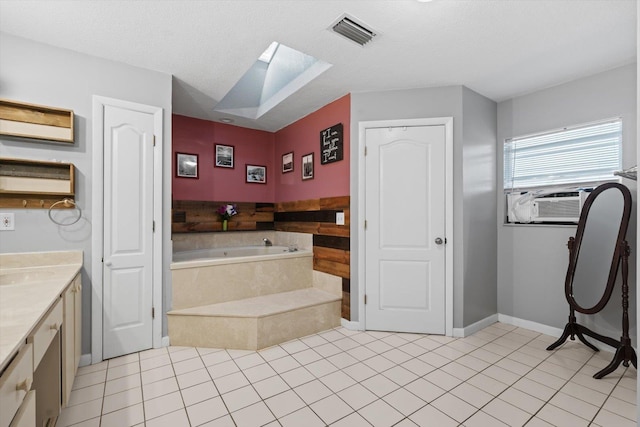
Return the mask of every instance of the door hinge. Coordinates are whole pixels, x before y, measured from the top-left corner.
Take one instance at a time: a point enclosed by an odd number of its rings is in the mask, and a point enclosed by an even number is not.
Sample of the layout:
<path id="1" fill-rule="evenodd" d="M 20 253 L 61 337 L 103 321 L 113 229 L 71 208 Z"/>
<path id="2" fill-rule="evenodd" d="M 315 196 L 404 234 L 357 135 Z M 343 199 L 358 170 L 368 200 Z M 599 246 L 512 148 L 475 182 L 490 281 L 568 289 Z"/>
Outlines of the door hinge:
<path id="1" fill-rule="evenodd" d="M 156 308 L 152 307 L 152 319 L 156 318 L 155 317 L 155 309 Z"/>
<path id="2" fill-rule="evenodd" d="M 156 136 L 154 135 L 152 135 L 153 146 L 155 147 L 156 145 Z"/>
<path id="3" fill-rule="evenodd" d="M 364 223 L 364 228 L 366 231 L 367 227 L 367 220 L 365 220 Z"/>
<path id="4" fill-rule="evenodd" d="M 155 219 L 152 223 L 152 231 L 155 232 Z"/>
<path id="5" fill-rule="evenodd" d="M 367 302 L 367 296 L 365 293 L 364 298 L 364 303 L 366 306 Z"/>
<path id="6" fill-rule="evenodd" d="M 365 145 L 364 150 L 364 155 L 367 156 L 367 148 Z"/>

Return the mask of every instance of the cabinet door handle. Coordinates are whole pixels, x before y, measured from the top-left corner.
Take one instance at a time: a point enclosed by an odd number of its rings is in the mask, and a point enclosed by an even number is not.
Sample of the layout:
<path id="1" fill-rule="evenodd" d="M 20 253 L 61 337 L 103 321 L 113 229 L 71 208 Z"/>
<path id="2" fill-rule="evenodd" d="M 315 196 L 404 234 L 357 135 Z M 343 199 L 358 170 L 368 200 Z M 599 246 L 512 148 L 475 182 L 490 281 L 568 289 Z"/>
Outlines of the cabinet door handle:
<path id="1" fill-rule="evenodd" d="M 16 385 L 16 390 L 19 391 L 23 391 L 28 392 L 31 388 L 32 383 L 32 379 L 28 376 L 26 379 L 20 382 Z"/>
<path id="2" fill-rule="evenodd" d="M 59 326 L 57 322 L 56 322 L 52 324 L 51 323 L 50 328 L 52 330 L 58 330 L 59 328 Z"/>

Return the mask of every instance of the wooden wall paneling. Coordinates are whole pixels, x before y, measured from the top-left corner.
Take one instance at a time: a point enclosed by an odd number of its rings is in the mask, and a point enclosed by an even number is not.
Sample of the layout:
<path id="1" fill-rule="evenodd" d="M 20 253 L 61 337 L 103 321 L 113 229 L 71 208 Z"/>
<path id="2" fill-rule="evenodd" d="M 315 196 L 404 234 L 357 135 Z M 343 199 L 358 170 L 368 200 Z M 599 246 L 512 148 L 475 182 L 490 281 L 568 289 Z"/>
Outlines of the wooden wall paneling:
<path id="1" fill-rule="evenodd" d="M 172 232 L 206 232 L 222 230 L 222 221 L 216 210 L 222 205 L 229 204 L 235 204 L 238 211 L 237 215 L 233 216 L 228 222 L 228 230 L 240 230 L 244 231 L 259 230 L 274 230 L 274 205 L 270 203 L 237 203 L 226 201 L 174 201 L 172 215 Z"/>
<path id="2" fill-rule="evenodd" d="M 314 247 L 313 250 L 315 259 L 334 262 L 349 265 L 350 261 L 350 252 L 345 250 L 329 248 L 319 247 Z"/>

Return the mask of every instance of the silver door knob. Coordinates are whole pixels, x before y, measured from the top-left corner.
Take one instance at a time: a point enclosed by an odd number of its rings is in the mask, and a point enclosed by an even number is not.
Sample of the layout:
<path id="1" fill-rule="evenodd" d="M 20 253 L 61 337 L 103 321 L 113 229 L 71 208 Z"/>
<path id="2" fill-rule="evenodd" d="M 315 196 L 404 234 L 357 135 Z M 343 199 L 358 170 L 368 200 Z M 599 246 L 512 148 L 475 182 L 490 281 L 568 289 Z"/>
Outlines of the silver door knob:
<path id="1" fill-rule="evenodd" d="M 438 245 L 444 244 L 443 243 L 443 239 L 439 237 L 435 239 L 435 243 Z"/>

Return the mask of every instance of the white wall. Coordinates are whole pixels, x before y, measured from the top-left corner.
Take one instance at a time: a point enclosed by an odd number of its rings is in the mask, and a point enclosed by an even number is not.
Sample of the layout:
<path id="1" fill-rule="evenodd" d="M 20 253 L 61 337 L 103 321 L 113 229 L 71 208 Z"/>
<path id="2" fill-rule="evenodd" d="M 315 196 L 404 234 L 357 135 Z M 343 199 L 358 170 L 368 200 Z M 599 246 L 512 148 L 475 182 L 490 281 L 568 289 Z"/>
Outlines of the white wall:
<path id="1" fill-rule="evenodd" d="M 461 86 L 362 93 L 351 93 L 351 141 L 358 141 L 359 122 L 365 121 L 444 117 L 454 117 L 453 143 L 454 169 L 453 173 L 454 203 L 454 328 L 462 328 L 496 312 L 495 282 L 496 249 L 495 210 L 495 118 L 496 104 L 489 100 Z M 360 167 L 358 163 L 358 143 L 351 143 L 351 317 L 354 322 L 359 320 L 358 303 L 362 290 L 358 289 L 358 241 L 364 218 L 358 210 L 358 178 Z M 481 196 L 488 196 L 488 201 Z"/>
<path id="2" fill-rule="evenodd" d="M 567 240 L 574 235 L 577 226 L 504 225 L 505 208 L 502 193 L 502 156 L 499 154 L 497 174 L 498 188 L 498 307 L 499 313 L 557 328 L 563 328 L 567 320 L 568 306 L 564 294 L 564 283 L 568 260 Z M 502 152 L 502 145 L 505 139 L 619 116 L 623 118 L 623 167 L 628 168 L 637 164 L 636 125 L 636 63 L 502 102 L 498 104 L 498 153 Z M 609 304 L 602 313 L 578 320 L 600 333 L 617 338 L 621 331 L 620 287 L 614 291 Z M 632 301 L 635 301 L 635 253 L 637 249 L 635 242 L 635 221 L 632 221 L 628 235 L 632 249 L 631 276 Z M 634 181 L 624 179 L 624 183 L 628 185 L 635 197 L 636 186 Z M 635 308 L 632 303 L 631 322 L 635 329 Z"/>
<path id="3" fill-rule="evenodd" d="M 90 353 L 91 331 L 91 245 L 92 239 L 91 222 L 94 215 L 92 211 L 92 160 L 94 153 L 92 147 L 92 95 L 98 95 L 156 106 L 164 109 L 164 163 L 165 176 L 163 183 L 163 248 L 165 263 L 164 278 L 169 277 L 168 268 L 171 257 L 170 244 L 171 168 L 171 102 L 172 76 L 61 49 L 0 33 L 1 64 L 0 69 L 0 97 L 4 98 L 75 110 L 76 141 L 73 145 L 31 141 L 4 137 L 0 139 L 0 156 L 4 157 L 71 162 L 76 166 L 76 201 L 83 211 L 82 220 L 73 227 L 59 227 L 48 219 L 47 210 L 33 209 L 15 209 L 16 230 L 0 233 L 0 253 L 66 250 L 84 250 L 84 266 L 82 270 L 83 290 L 83 354 Z M 166 322 L 163 323 L 163 335 L 166 335 Z M 169 284 L 163 286 L 166 296 Z"/>

